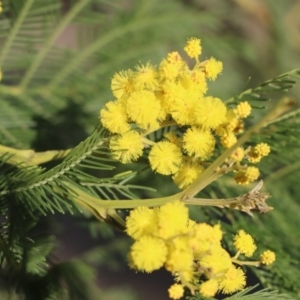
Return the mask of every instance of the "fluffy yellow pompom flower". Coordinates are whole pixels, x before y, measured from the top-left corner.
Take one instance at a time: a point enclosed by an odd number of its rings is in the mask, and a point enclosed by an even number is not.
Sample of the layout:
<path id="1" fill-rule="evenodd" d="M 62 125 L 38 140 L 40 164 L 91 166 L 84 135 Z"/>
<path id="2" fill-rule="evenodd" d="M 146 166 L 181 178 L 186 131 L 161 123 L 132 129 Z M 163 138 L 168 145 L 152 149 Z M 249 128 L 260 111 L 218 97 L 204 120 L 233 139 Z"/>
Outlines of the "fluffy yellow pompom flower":
<path id="1" fill-rule="evenodd" d="M 168 62 L 167 60 L 164 60 L 160 63 L 159 68 L 159 76 L 162 81 L 165 80 L 173 80 L 178 76 L 180 68 L 180 65 Z"/>
<path id="2" fill-rule="evenodd" d="M 201 42 L 201 40 L 196 38 L 190 38 L 187 43 L 185 47 L 184 48 L 185 52 L 187 53 L 190 58 L 196 58 L 201 54 L 202 50 L 202 48 L 200 44 Z"/>
<path id="3" fill-rule="evenodd" d="M 133 78 L 133 74 L 134 75 L 132 70 L 128 70 L 126 71 L 122 71 L 114 75 L 111 82 L 111 89 L 115 97 L 119 99 L 126 99 L 136 88 L 134 84 Z"/>
<path id="4" fill-rule="evenodd" d="M 179 147 L 167 141 L 163 141 L 155 144 L 150 151 L 149 155 L 149 159 L 151 168 L 159 173 L 164 175 L 168 175 L 173 174 L 177 172 L 181 164 L 183 156 Z"/>
<path id="5" fill-rule="evenodd" d="M 169 297 L 172 299 L 176 300 L 182 298 L 184 294 L 184 287 L 180 284 L 174 284 L 168 289 Z"/>
<path id="6" fill-rule="evenodd" d="M 189 249 L 175 249 L 177 248 L 170 250 L 169 248 L 169 253 L 167 257 L 166 263 L 165 265 L 166 269 L 172 273 L 179 272 L 189 270 L 192 268 L 194 260 L 193 254 L 191 250 Z"/>
<path id="7" fill-rule="evenodd" d="M 194 85 L 193 86 L 200 94 L 204 94 L 206 93 L 208 88 L 207 85 L 205 74 L 204 72 L 198 69 L 194 69 L 190 74 L 190 77 Z"/>
<path id="8" fill-rule="evenodd" d="M 246 233 L 244 230 L 239 230 L 238 234 L 234 236 L 234 244 L 235 248 L 243 254 L 248 257 L 251 257 L 256 249 L 256 246 L 253 239 L 251 235 Z"/>
<path id="9" fill-rule="evenodd" d="M 157 94 L 158 99 L 161 101 L 161 105 L 163 109 L 164 109 L 166 113 L 171 113 L 173 106 L 173 105 L 177 100 L 178 102 L 177 98 L 182 94 L 183 87 L 176 83 L 171 81 L 167 81 L 161 85 L 159 92 Z"/>
<path id="10" fill-rule="evenodd" d="M 207 78 L 211 80 L 215 80 L 218 74 L 222 72 L 223 66 L 222 62 L 216 60 L 215 58 L 211 57 L 206 63 L 204 67 Z"/>
<path id="11" fill-rule="evenodd" d="M 162 239 L 156 237 L 148 236 L 143 236 L 133 244 L 130 251 L 130 256 L 132 260 L 134 265 L 138 270 L 147 272 L 149 273 L 162 267 L 165 262 L 167 254 L 167 247 Z"/>
<path id="12" fill-rule="evenodd" d="M 206 223 L 198 223 L 193 226 L 193 234 L 197 240 L 199 244 L 200 245 L 203 241 L 207 241 L 211 244 L 220 244 L 220 242 L 222 238 L 223 233 L 219 224 L 212 226 Z"/>
<path id="13" fill-rule="evenodd" d="M 127 113 L 130 119 L 138 124 L 138 126 L 144 129 L 150 129 L 148 128 L 154 129 L 159 127 L 158 119 L 160 119 L 162 115 L 161 114 L 161 106 L 159 100 L 155 97 L 154 93 L 146 90 L 141 90 L 143 91 L 132 92 L 126 103 Z"/>
<path id="14" fill-rule="evenodd" d="M 153 91 L 158 85 L 158 73 L 155 68 L 155 67 L 150 64 L 150 62 L 147 62 L 146 65 L 140 65 L 136 66 L 136 70 L 134 73 L 134 81 L 137 87 L 142 89 L 146 88 Z"/>
<path id="15" fill-rule="evenodd" d="M 130 212 L 130 214 L 126 219 L 126 231 L 128 235 L 135 239 L 137 239 L 144 235 L 150 235 L 154 233 L 157 229 L 157 218 L 155 210 L 151 209 L 147 207 L 138 207 L 136 208 Z"/>
<path id="16" fill-rule="evenodd" d="M 275 261 L 276 257 L 275 253 L 269 250 L 267 250 L 263 252 L 260 257 L 260 261 L 262 264 L 269 265 L 273 263 Z"/>
<path id="17" fill-rule="evenodd" d="M 124 133 L 130 130 L 130 124 L 129 126 L 126 110 L 126 108 L 122 102 L 118 101 L 109 101 L 105 106 L 100 112 L 100 116 L 101 120 L 103 126 L 113 133 Z"/>
<path id="18" fill-rule="evenodd" d="M 240 102 L 237 106 L 235 110 L 234 110 L 237 115 L 241 118 L 245 118 L 249 116 L 251 112 L 252 109 L 250 105 L 247 101 L 243 102 Z"/>
<path id="19" fill-rule="evenodd" d="M 214 244 L 211 248 L 209 253 L 207 255 L 203 255 L 199 260 L 200 267 L 202 267 L 210 269 L 213 274 L 216 275 L 220 274 L 224 272 L 229 269 L 232 265 L 231 257 L 230 257 L 229 253 L 218 244 Z"/>
<path id="20" fill-rule="evenodd" d="M 253 181 L 257 180 L 260 174 L 259 169 L 255 167 L 251 166 L 250 166 L 246 168 L 246 169 L 238 171 L 235 176 L 235 180 L 238 184 L 242 185 L 246 185 Z"/>
<path id="21" fill-rule="evenodd" d="M 169 53 L 168 52 L 166 60 L 170 63 L 175 64 L 181 66 L 182 66 L 186 64 L 183 60 L 180 55 L 177 51 L 174 51 Z"/>
<path id="22" fill-rule="evenodd" d="M 160 207 L 158 211 L 158 234 L 160 238 L 166 239 L 170 238 L 178 234 L 182 234 L 186 231 L 189 219 L 188 214 L 188 209 L 182 201 L 177 200 L 166 204 Z"/>
<path id="23" fill-rule="evenodd" d="M 174 99 L 174 101 L 170 109 L 173 119 L 180 125 L 189 125 L 194 122 L 193 121 L 196 106 L 199 101 L 199 94 L 197 90 L 193 89 L 186 90 L 184 87 L 180 87 L 182 88 L 178 88 L 178 95 L 176 99 Z"/>
<path id="24" fill-rule="evenodd" d="M 200 100 L 195 108 L 195 124 L 198 125 L 202 126 L 203 128 L 207 128 L 216 129 L 218 126 L 226 121 L 226 114 L 227 110 L 225 104 L 218 98 L 213 97 L 209 96 L 210 97 L 204 97 L 206 98 Z"/>
<path id="25" fill-rule="evenodd" d="M 196 128 L 197 127 L 192 127 L 187 130 L 183 136 L 183 147 L 187 152 L 189 156 L 193 156 L 194 155 L 199 158 L 203 160 L 204 160 L 210 157 L 214 149 L 215 145 L 215 139 L 214 137 L 209 130 L 205 130 Z"/>
<path id="26" fill-rule="evenodd" d="M 179 170 L 172 178 L 179 188 L 183 189 L 189 185 L 204 171 L 204 167 L 196 161 L 194 161 L 190 158 L 185 158 L 185 159 L 182 165 Z"/>
<path id="27" fill-rule="evenodd" d="M 119 160 L 123 163 L 129 163 L 136 160 L 142 155 L 143 151 L 143 145 L 141 137 L 138 132 L 134 131 L 129 131 L 121 135 L 113 136 L 110 141 L 110 148 L 113 152 L 114 157 Z"/>
<path id="28" fill-rule="evenodd" d="M 223 293 L 228 294 L 241 290 L 244 288 L 246 283 L 245 274 L 242 270 L 242 269 L 231 266 L 225 274 L 220 281 L 220 289 Z"/>
<path id="29" fill-rule="evenodd" d="M 200 284 L 199 291 L 199 293 L 205 297 L 213 297 L 217 292 L 219 287 L 219 283 L 218 282 L 216 279 L 210 279 Z"/>
<path id="30" fill-rule="evenodd" d="M 190 72 L 191 71 L 187 71 L 181 72 L 179 77 L 178 78 L 178 82 L 185 90 L 194 89 L 196 92 L 197 90 L 198 95 L 204 94 L 206 91 L 206 89 L 204 93 L 203 90 L 201 93 L 201 89 L 198 89 L 197 84 L 194 80 L 194 76 L 192 74 L 195 72 L 202 74 L 202 82 L 206 82 L 204 73 L 198 70 L 197 70 Z"/>

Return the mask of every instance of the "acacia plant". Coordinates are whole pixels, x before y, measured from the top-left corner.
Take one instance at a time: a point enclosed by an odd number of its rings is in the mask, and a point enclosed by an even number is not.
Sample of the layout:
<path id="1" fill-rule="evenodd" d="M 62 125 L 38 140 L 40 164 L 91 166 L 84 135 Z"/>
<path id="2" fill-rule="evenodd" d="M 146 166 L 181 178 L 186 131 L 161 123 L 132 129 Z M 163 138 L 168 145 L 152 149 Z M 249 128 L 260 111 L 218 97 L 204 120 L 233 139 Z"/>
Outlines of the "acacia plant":
<path id="1" fill-rule="evenodd" d="M 99 299 L 106 294 L 96 293 L 90 279 L 94 276 L 89 257 L 56 263 L 52 253 L 56 245 L 55 230 L 48 224 L 55 221 L 52 215 L 69 213 L 88 222 L 88 227 L 109 225 L 132 239 L 131 245 L 121 251 L 131 270 L 150 273 L 165 267 L 175 281 L 166 290 L 170 299 L 244 299 L 294 299 L 300 294 L 296 260 L 297 239 L 291 241 L 286 238 L 290 228 L 281 214 L 276 214 L 277 206 L 269 207 L 269 197 L 277 190 L 271 183 L 299 169 L 294 150 L 299 145 L 298 110 L 294 98 L 275 95 L 291 90 L 300 75 L 299 69 L 282 74 L 257 86 L 248 89 L 227 100 L 214 97 L 209 88 L 217 83 L 227 62 L 214 57 L 202 58 L 202 38 L 188 38 L 183 51 L 176 49 L 166 52 L 158 63 L 136 61 L 130 69 L 116 70 L 110 81 L 111 97 L 90 124 L 94 124 L 94 130 L 75 145 L 64 144 L 64 149 L 54 150 L 51 144 L 61 125 L 60 120 L 67 113 L 64 125 L 75 130 L 76 109 L 94 110 L 94 100 L 84 104 L 85 98 L 99 93 L 94 84 L 105 67 L 103 54 L 96 57 L 96 52 L 118 37 L 124 41 L 136 27 L 148 34 L 159 24 L 163 26 L 178 22 L 178 18 L 158 14 L 147 5 L 137 5 L 134 15 L 125 22 L 123 27 L 118 26 L 105 32 L 76 52 L 67 53 L 55 45 L 57 38 L 71 21 L 105 27 L 108 15 L 119 20 L 124 19 L 123 5 L 84 0 L 72 2 L 64 16 L 59 18 L 60 1 L 3 1 L 2 5 L 0 63 L 3 75 L 0 91 L 1 114 L 0 127 L 1 140 L 0 149 L 0 204 L 1 216 L 0 249 L 1 278 L 4 287 L 2 295 L 19 299 Z M 49 148 L 39 151 L 41 134 L 38 126 L 46 122 L 56 129 L 43 140 Z M 262 103 L 269 99 L 268 94 L 276 101 L 266 112 L 261 113 Z M 267 288 L 256 291 L 247 282 L 248 277 Z M 90 71 L 83 77 L 80 67 L 86 61 Z M 280 221 L 277 234 L 269 228 Z M 276 217 L 268 219 L 269 225 L 262 218 L 274 213 Z M 121 55 L 119 59 L 107 57 L 108 63 L 124 59 Z M 188 16 L 181 13 L 178 17 L 187 22 Z M 165 3 L 170 8 L 180 4 Z M 102 62 L 94 67 L 93 60 Z M 83 31 L 86 35 L 88 30 L 83 26 Z M 290 201 L 287 195 L 282 201 Z"/>

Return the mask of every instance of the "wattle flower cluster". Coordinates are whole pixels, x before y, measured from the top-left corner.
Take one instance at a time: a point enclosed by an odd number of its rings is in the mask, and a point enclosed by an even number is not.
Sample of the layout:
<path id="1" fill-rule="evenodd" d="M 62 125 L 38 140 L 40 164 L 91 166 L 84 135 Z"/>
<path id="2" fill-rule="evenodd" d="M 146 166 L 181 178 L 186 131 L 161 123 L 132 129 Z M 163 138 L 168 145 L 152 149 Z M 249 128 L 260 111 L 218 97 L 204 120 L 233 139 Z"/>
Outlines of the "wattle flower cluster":
<path id="1" fill-rule="evenodd" d="M 210 159 L 217 149 L 217 144 L 224 148 L 228 148 L 236 143 L 238 134 L 242 133 L 244 126 L 243 119 L 249 116 L 251 112 L 251 107 L 248 102 L 240 102 L 235 108 L 228 108 L 221 99 L 207 95 L 207 80 L 215 80 L 223 67 L 222 63 L 213 58 L 202 61 L 198 60 L 202 50 L 200 40 L 196 38 L 190 38 L 184 49 L 188 56 L 196 61 L 192 68 L 177 52 L 170 52 L 157 67 L 149 63 L 137 65 L 134 70 L 121 71 L 112 77 L 111 88 L 116 99 L 108 102 L 100 112 L 100 118 L 102 125 L 112 133 L 109 146 L 114 156 L 123 163 L 130 163 L 135 161 L 143 155 L 147 155 L 150 166 L 153 171 L 165 175 L 171 175 L 175 183 L 182 189 L 193 183 L 210 163 Z M 259 178 L 259 170 L 255 167 L 242 166 L 240 162 L 244 159 L 251 163 L 255 163 L 268 154 L 270 150 L 268 145 L 260 144 L 251 149 L 244 150 L 240 146 L 231 157 L 236 166 L 235 182 L 245 185 Z M 150 133 L 163 128 L 169 130 L 160 140 L 151 140 Z"/>
<path id="2" fill-rule="evenodd" d="M 166 204 L 158 208 L 139 207 L 131 211 L 126 220 L 126 233 L 133 238 L 134 242 L 129 253 L 129 263 L 132 268 L 149 273 L 162 267 L 171 272 L 176 283 L 169 288 L 169 298 L 174 299 L 180 299 L 183 295 L 185 289 L 189 289 L 192 294 L 199 293 L 206 297 L 212 297 L 218 292 L 229 294 L 243 289 L 246 283 L 246 277 L 244 271 L 236 265 L 246 264 L 236 259 L 241 253 L 250 258 L 257 249 L 251 236 L 242 230 L 234 237 L 234 245 L 238 253 L 233 257 L 222 247 L 221 242 L 223 234 L 219 225 L 211 226 L 205 223 L 197 223 L 189 219 L 188 209 L 183 202 L 178 200 Z M 271 264 L 275 259 L 275 254 L 269 250 L 262 253 L 261 258 L 256 264 Z"/>

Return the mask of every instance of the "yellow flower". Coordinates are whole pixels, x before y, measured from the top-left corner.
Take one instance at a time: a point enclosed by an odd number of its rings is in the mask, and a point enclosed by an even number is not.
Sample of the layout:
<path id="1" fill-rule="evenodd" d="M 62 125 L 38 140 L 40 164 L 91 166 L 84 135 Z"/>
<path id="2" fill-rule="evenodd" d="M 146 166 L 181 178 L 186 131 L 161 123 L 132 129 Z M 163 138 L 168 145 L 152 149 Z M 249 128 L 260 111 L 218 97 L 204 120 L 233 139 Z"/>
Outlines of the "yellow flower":
<path id="1" fill-rule="evenodd" d="M 215 139 L 214 137 L 209 130 L 205 130 L 196 128 L 197 127 L 192 127 L 187 130 L 183 136 L 183 147 L 187 152 L 189 156 L 190 156 L 194 155 L 202 160 L 204 160 L 210 157 L 214 149 L 215 145 Z"/>
<path id="2" fill-rule="evenodd" d="M 197 255 L 200 254 L 207 252 L 212 247 L 216 247 L 212 245 L 220 246 L 219 245 L 223 234 L 219 224 L 212 226 L 206 223 L 198 223 L 193 226 L 193 231 L 191 235 L 189 237 L 189 242 L 188 240 L 189 245 Z"/>
<path id="3" fill-rule="evenodd" d="M 159 67 L 159 75 L 161 80 L 173 80 L 178 76 L 180 68 L 180 65 L 168 62 L 168 61 L 164 59 L 160 64 Z"/>
<path id="4" fill-rule="evenodd" d="M 235 248 L 243 254 L 248 257 L 251 257 L 256 249 L 256 246 L 252 237 L 243 230 L 239 230 L 238 234 L 234 236 L 234 244 Z"/>
<path id="5" fill-rule="evenodd" d="M 178 299 L 182 298 L 184 293 L 184 287 L 180 284 L 173 284 L 168 290 L 169 296 L 170 298 L 175 300 Z"/>
<path id="6" fill-rule="evenodd" d="M 171 113 L 172 108 L 174 103 L 176 103 L 178 98 L 179 98 L 182 93 L 182 86 L 174 82 L 168 81 L 167 81 L 160 86 L 160 90 L 157 94 L 158 99 L 161 101 L 161 105 L 163 109 L 164 109 L 166 113 Z"/>
<path id="7" fill-rule="evenodd" d="M 204 167 L 198 162 L 193 160 L 189 157 L 186 157 L 183 163 L 178 171 L 172 178 L 179 188 L 183 189 L 189 185 L 204 171 Z"/>
<path id="8" fill-rule="evenodd" d="M 200 70 L 196 69 L 192 71 L 187 71 L 181 72 L 178 81 L 181 85 L 183 87 L 187 90 L 189 89 L 193 89 L 197 93 L 198 97 L 202 97 L 207 91 L 207 86 L 205 74 Z"/>
<path id="9" fill-rule="evenodd" d="M 225 105 L 219 98 L 209 97 L 211 96 L 203 98 L 200 102 L 199 100 L 197 106 L 195 106 L 195 124 L 202 126 L 203 128 L 207 128 L 216 129 L 218 126 L 226 121 L 226 114 L 227 110 Z"/>
<path id="10" fill-rule="evenodd" d="M 136 208 L 130 212 L 130 214 L 126 219 L 126 231 L 128 235 L 135 239 L 139 239 L 141 236 L 146 235 L 150 235 L 154 233 L 157 229 L 157 217 L 155 212 L 156 211 L 147 207 L 138 207 Z"/>
<path id="11" fill-rule="evenodd" d="M 242 185 L 246 185 L 253 181 L 257 180 L 260 174 L 259 169 L 255 167 L 251 166 L 250 166 L 246 168 L 246 169 L 238 171 L 235 176 L 235 180 L 238 184 Z"/>
<path id="12" fill-rule="evenodd" d="M 276 257 L 275 253 L 269 250 L 267 250 L 263 252 L 260 257 L 260 261 L 262 264 L 269 265 L 273 263 L 275 261 Z"/>
<path id="13" fill-rule="evenodd" d="M 160 101 L 155 97 L 154 93 L 146 90 L 141 90 L 143 91 L 132 92 L 126 103 L 127 113 L 129 117 L 132 121 L 136 122 L 139 127 L 145 129 L 158 129 L 159 125 L 158 120 L 162 117 L 161 112 L 161 108 Z"/>
<path id="14" fill-rule="evenodd" d="M 193 265 L 193 261 L 194 259 L 193 254 L 190 249 L 189 250 L 186 246 L 186 249 L 169 248 L 169 253 L 167 257 L 166 263 L 165 265 L 166 269 L 172 273 L 179 272 L 191 269 Z"/>
<path id="15" fill-rule="evenodd" d="M 110 148 L 113 152 L 114 157 L 119 160 L 123 163 L 129 163 L 136 160 L 142 155 L 143 151 L 143 145 L 141 137 L 138 132 L 134 131 L 129 131 L 121 135 L 115 136 L 111 138 L 110 143 Z"/>
<path id="16" fill-rule="evenodd" d="M 240 102 L 237 106 L 235 110 L 234 110 L 239 117 L 241 118 L 245 118 L 249 116 L 251 112 L 252 109 L 250 105 L 247 101 L 243 102 Z"/>
<path id="17" fill-rule="evenodd" d="M 228 270 L 221 279 L 219 285 L 220 283 L 220 289 L 223 293 L 227 294 L 235 292 L 243 289 L 244 288 L 246 283 L 245 276 L 244 272 L 239 268 L 232 266 L 232 267 L 228 269 Z"/>
<path id="18" fill-rule="evenodd" d="M 190 38 L 187 43 L 185 47 L 184 48 L 185 52 L 187 53 L 190 58 L 196 58 L 201 54 L 202 50 L 202 48 L 200 44 L 201 42 L 201 40 L 196 38 Z"/>
<path id="19" fill-rule="evenodd" d="M 132 92 L 136 90 L 133 79 L 133 72 L 132 70 L 128 70 L 126 71 L 122 71 L 114 75 L 111 82 L 111 89 L 115 97 L 119 99 L 126 99 Z"/>
<path id="20" fill-rule="evenodd" d="M 173 103 L 170 108 L 171 114 L 174 120 L 180 125 L 189 125 L 193 123 L 193 121 L 195 113 L 195 108 L 197 104 L 199 101 L 199 93 L 194 89 L 189 89 L 187 90 L 182 87 L 178 89 L 178 93 L 177 97 Z"/>
<path id="21" fill-rule="evenodd" d="M 187 270 L 187 269 L 183 271 L 177 272 L 173 274 L 176 282 L 192 282 L 197 280 L 197 275 L 192 267 L 191 269 Z"/>
<path id="22" fill-rule="evenodd" d="M 263 156 L 258 155 L 258 154 L 251 150 L 248 154 L 247 157 L 248 161 L 253 164 L 259 163 L 261 161 L 262 157 Z"/>
<path id="23" fill-rule="evenodd" d="M 188 239 L 186 235 L 180 235 L 174 237 L 167 240 L 168 253 L 167 258 L 165 265 L 166 269 L 172 273 L 190 272 L 193 268 L 193 264 L 194 258 L 193 254 L 188 244 Z"/>
<path id="24" fill-rule="evenodd" d="M 258 155 L 263 157 L 268 155 L 270 152 L 271 151 L 269 145 L 265 143 L 259 143 L 261 144 L 257 144 L 254 148 L 254 152 Z"/>
<path id="25" fill-rule="evenodd" d="M 124 133 L 130 130 L 130 125 L 129 125 L 125 106 L 119 101 L 111 101 L 106 104 L 104 108 L 100 110 L 100 119 L 103 126 L 113 133 Z"/>
<path id="26" fill-rule="evenodd" d="M 260 161 L 263 157 L 268 155 L 270 152 L 270 148 L 268 144 L 264 143 L 259 143 L 261 144 L 258 144 L 254 147 L 251 150 L 248 154 L 248 161 L 252 163 L 256 163 L 260 162 Z"/>
<path id="27" fill-rule="evenodd" d="M 168 52 L 166 60 L 170 63 L 182 65 L 182 64 L 186 64 L 185 63 L 178 52 L 176 51 L 170 53 L 169 54 Z"/>
<path id="28" fill-rule="evenodd" d="M 200 284 L 199 291 L 199 293 L 205 297 L 212 297 L 217 293 L 219 285 L 218 281 L 215 279 L 210 279 Z"/>
<path id="29" fill-rule="evenodd" d="M 234 145 L 237 141 L 237 139 L 235 135 L 233 134 L 235 133 L 230 132 L 229 133 L 222 136 L 220 140 L 221 143 L 224 148 L 229 148 Z"/>
<path id="30" fill-rule="evenodd" d="M 213 80 L 215 80 L 218 74 L 222 72 L 223 66 L 222 62 L 216 60 L 215 58 L 211 57 L 205 64 L 204 66 L 206 75 L 208 79 Z"/>
<path id="31" fill-rule="evenodd" d="M 196 85 L 193 86 L 202 94 L 205 94 L 207 91 L 207 84 L 205 74 L 204 72 L 198 69 L 194 69 L 190 74 L 192 82 Z"/>
<path id="32" fill-rule="evenodd" d="M 182 201 L 176 200 L 177 201 L 170 202 L 160 207 L 158 211 L 158 233 L 161 238 L 166 239 L 170 238 L 178 234 L 180 234 L 186 231 L 189 220 L 188 213 L 188 209 Z"/>
<path id="33" fill-rule="evenodd" d="M 240 162 L 244 157 L 244 149 L 242 147 L 238 147 L 231 155 L 231 158 L 236 162 Z"/>
<path id="34" fill-rule="evenodd" d="M 146 88 L 152 91 L 156 88 L 158 84 L 158 79 L 157 81 L 158 76 L 158 72 L 156 71 L 155 67 L 150 64 L 150 62 L 147 62 L 146 65 L 140 65 L 136 66 L 136 70 L 134 73 L 134 81 L 137 87 L 142 89 Z"/>
<path id="35" fill-rule="evenodd" d="M 211 248 L 210 253 L 207 254 L 202 256 L 199 260 L 200 267 L 203 267 L 209 270 L 213 275 L 214 276 L 222 273 L 229 269 L 232 265 L 231 257 L 230 257 L 229 253 L 218 244 L 212 244 Z"/>
<path id="36" fill-rule="evenodd" d="M 162 239 L 156 237 L 148 236 L 143 236 L 133 244 L 130 251 L 131 258 L 135 266 L 138 270 L 147 272 L 149 273 L 162 267 L 165 262 L 167 254 L 167 247 Z"/>
<path id="37" fill-rule="evenodd" d="M 150 151 L 149 156 L 150 165 L 152 170 L 156 171 L 161 174 L 166 175 L 173 174 L 177 172 L 180 166 L 182 159 L 182 154 L 180 148 L 174 144 L 167 141 L 163 141 L 155 144 Z"/>

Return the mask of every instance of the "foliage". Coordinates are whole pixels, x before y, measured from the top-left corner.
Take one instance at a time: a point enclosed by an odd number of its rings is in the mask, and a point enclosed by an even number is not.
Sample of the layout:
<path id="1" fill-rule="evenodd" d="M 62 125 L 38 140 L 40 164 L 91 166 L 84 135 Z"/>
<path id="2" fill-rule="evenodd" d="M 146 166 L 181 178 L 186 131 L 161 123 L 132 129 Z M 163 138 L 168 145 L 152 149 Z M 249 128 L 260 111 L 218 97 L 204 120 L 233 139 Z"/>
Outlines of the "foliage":
<path id="1" fill-rule="evenodd" d="M 299 67 L 299 43 L 292 43 L 296 38 L 293 28 L 294 10 L 298 10 L 297 1 L 290 0 L 283 3 L 255 1 L 249 7 L 242 1 L 227 2 L 211 1 L 130 1 L 80 0 L 76 1 L 42 0 L 2 0 L 3 11 L 0 17 L 0 64 L 3 76 L 0 86 L 0 144 L 22 151 L 11 154 L 1 150 L 0 205 L 1 217 L 0 234 L 1 298 L 18 299 L 117 299 L 139 299 L 139 295 L 130 289 L 100 289 L 96 287 L 95 265 L 118 269 L 123 268 L 128 244 L 97 218 L 120 228 L 118 221 L 127 214 L 126 210 L 115 211 L 106 206 L 96 211 L 79 197 L 81 192 L 100 201 L 123 199 L 148 198 L 169 195 L 177 191 L 169 181 L 159 176 L 150 175 L 143 164 L 121 165 L 112 159 L 105 143 L 110 134 L 99 125 L 93 130 L 97 121 L 99 109 L 112 97 L 109 90 L 111 78 L 115 71 L 128 68 L 140 60 L 157 63 L 170 49 L 179 49 L 188 36 L 200 36 L 208 53 L 225 62 L 225 69 L 220 83 L 209 88 L 230 106 L 246 99 L 256 108 L 255 119 L 248 121 L 253 124 L 272 106 L 289 91 L 289 104 L 299 91 L 300 70 L 285 72 Z M 250 143 L 267 142 L 272 150 L 271 154 L 261 165 L 265 187 L 272 195 L 273 211 L 265 215 L 255 215 L 253 219 L 240 212 L 215 208 L 191 209 L 193 216 L 202 222 L 220 220 L 226 233 L 226 247 L 231 248 L 231 235 L 241 228 L 246 228 L 263 248 L 270 248 L 278 255 L 275 265 L 267 269 L 251 269 L 252 280 L 270 289 L 254 292 L 251 288 L 225 299 L 298 299 L 300 294 L 299 259 L 299 225 L 297 195 L 300 191 L 298 181 L 300 169 L 298 149 L 300 145 L 299 118 L 300 108 L 294 106 L 289 112 L 270 121 L 251 138 Z M 71 214 L 74 222 L 99 235 L 104 245 L 76 258 L 57 259 L 59 214 Z M 225 176 L 201 192 L 200 196 L 214 198 L 229 198 L 244 193 L 245 189 L 237 189 L 229 178 Z M 254 24 L 253 30 L 260 30 L 261 34 L 253 34 L 247 22 Z M 280 23 L 282 11 L 286 11 L 286 23 Z M 47 150 L 55 150 L 46 157 L 41 156 Z M 253 77 L 244 88 L 249 76 Z M 260 47 L 266 39 L 265 48 Z M 275 38 L 271 40 L 271 31 Z"/>

